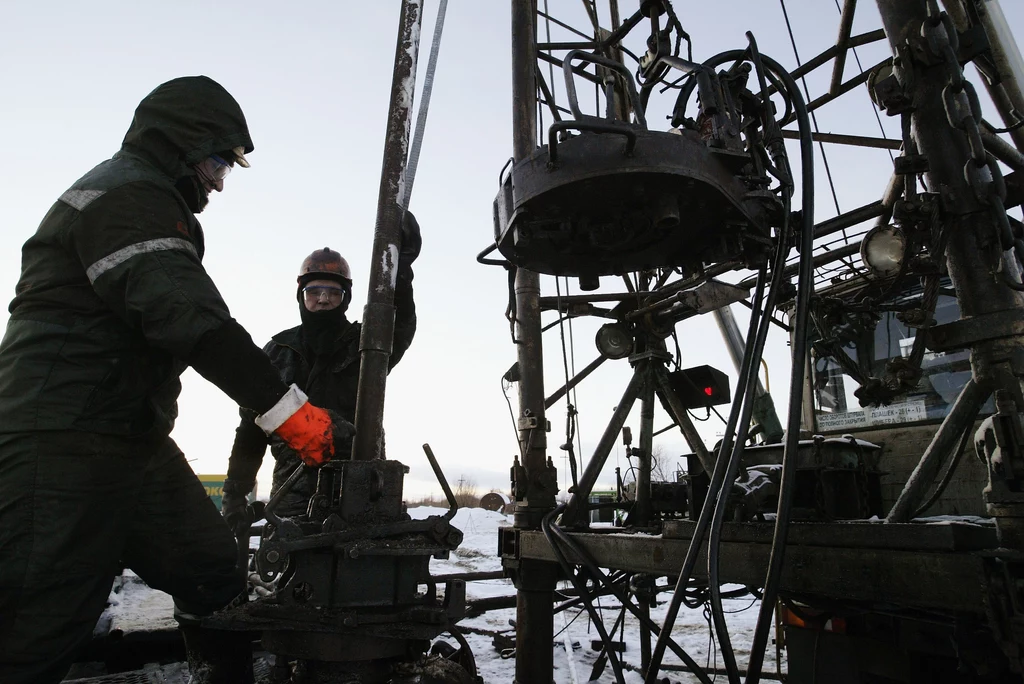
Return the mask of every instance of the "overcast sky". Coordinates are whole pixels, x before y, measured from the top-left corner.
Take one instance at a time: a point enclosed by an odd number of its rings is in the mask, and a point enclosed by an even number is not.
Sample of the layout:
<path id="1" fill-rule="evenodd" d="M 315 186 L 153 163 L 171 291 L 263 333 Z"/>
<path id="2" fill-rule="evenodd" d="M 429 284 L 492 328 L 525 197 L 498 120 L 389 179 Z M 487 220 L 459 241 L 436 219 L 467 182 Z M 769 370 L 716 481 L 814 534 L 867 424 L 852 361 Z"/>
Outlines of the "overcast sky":
<path id="1" fill-rule="evenodd" d="M 236 170 L 200 217 L 206 233 L 205 265 L 235 315 L 261 346 L 272 334 L 299 323 L 294 280 L 302 258 L 327 245 L 348 257 L 355 280 L 354 318 L 359 316 L 365 296 L 400 2 L 294 2 L 244 1 L 152 3 L 100 0 L 93 2 L 8 2 L 0 13 L 0 205 L 5 213 L 0 239 L 0 292 L 9 299 L 19 276 L 20 249 L 55 199 L 82 174 L 117 151 L 139 100 L 161 82 L 183 75 L 206 74 L 223 84 L 244 108 L 255 145 L 251 170 Z M 508 488 L 508 468 L 518 447 L 499 379 L 516 358 L 506 322 L 507 281 L 503 269 L 478 265 L 474 256 L 493 239 L 491 204 L 498 189 L 498 173 L 511 154 L 510 11 L 505 1 L 450 2 L 423 150 L 411 205 L 423 229 L 424 248 L 415 268 L 419 329 L 413 345 L 389 378 L 385 421 L 389 457 L 408 464 L 407 499 L 438 490 L 419 445 L 430 442 L 450 480 L 472 478 L 481 489 Z M 797 66 L 777 1 L 735 0 L 715 4 L 675 0 L 676 11 L 693 40 L 695 60 L 746 45 L 745 30 L 755 31 L 761 51 L 790 68 Z M 186 373 L 174 437 L 200 473 L 224 472 L 238 417 L 232 402 L 190 370 Z M 879 198 L 892 168 L 886 152 L 827 148 L 841 208 L 847 210 Z M 623 390 L 630 372 L 626 361 L 608 363 L 578 390 L 582 452 L 588 457 Z M 808 60 L 836 40 L 839 13 L 832 0 L 791 0 L 787 3 L 802 60 Z M 710 364 L 736 375 L 712 319 L 705 317 L 678 327 L 686 365 Z M 864 89 L 818 112 L 822 131 L 881 135 Z M 767 356 L 771 389 L 784 415 L 789 369 L 785 338 L 773 331 Z M 595 358 L 593 321 L 576 321 L 568 354 L 578 370 Z M 548 394 L 565 379 L 557 327 L 544 337 Z M 565 402 L 551 408 L 550 450 L 564 483 Z M 578 0 L 549 0 L 552 15 L 585 28 Z M 817 222 L 836 214 L 819 159 Z M 860 2 L 854 34 L 881 26 L 872 2 Z M 427 0 L 420 65 L 426 65 L 437 2 Z M 687 450 L 678 432 L 670 431 L 656 442 L 673 456 Z M 1024 28 L 1024 2 L 1003 2 L 1011 28 Z M 859 51 L 865 69 L 889 53 L 881 43 Z M 652 114 L 668 112 L 675 96 L 670 91 L 652 104 Z M 811 81 L 812 94 L 821 94 L 831 69 Z M 718 427 L 711 422 L 700 427 L 710 445 Z M 264 494 L 269 488 L 269 453 L 260 479 Z M 883 119 L 889 137 L 898 136 L 896 121 Z M 648 115 L 652 128 L 665 128 L 661 115 Z M 628 422 L 638 435 L 638 407 Z M 620 0 L 624 17 L 637 4 Z M 619 448 L 609 461 L 626 466 Z M 553 279 L 545 278 L 545 294 L 554 293 Z M 669 423 L 659 409 L 656 428 Z M 742 327 L 744 308 L 734 307 Z M 858 72 L 851 58 L 846 74 Z M 641 52 L 642 35 L 631 42 Z"/>

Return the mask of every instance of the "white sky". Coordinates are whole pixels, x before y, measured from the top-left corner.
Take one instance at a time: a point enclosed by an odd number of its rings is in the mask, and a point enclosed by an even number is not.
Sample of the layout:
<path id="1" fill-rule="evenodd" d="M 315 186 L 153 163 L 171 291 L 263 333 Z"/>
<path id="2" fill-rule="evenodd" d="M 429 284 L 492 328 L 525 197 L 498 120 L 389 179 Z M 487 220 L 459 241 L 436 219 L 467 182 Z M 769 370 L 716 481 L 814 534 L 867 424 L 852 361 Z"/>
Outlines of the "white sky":
<path id="1" fill-rule="evenodd" d="M 7 3 L 0 13 L 0 201 L 5 218 L 0 237 L 0 291 L 11 297 L 18 278 L 21 247 L 55 199 L 82 174 L 117 151 L 139 100 L 159 83 L 181 75 L 206 74 L 223 84 L 243 106 L 255 145 L 251 170 L 237 170 L 200 218 L 207 236 L 206 266 L 234 314 L 261 346 L 272 334 L 298 323 L 294 276 L 301 261 L 312 250 L 329 245 L 349 258 L 356 284 L 351 314 L 358 318 L 365 295 L 400 2 L 293 2 L 244 1 L 152 3 L 115 1 L 65 2 Z M 439 491 L 419 445 L 430 442 L 451 482 L 465 476 L 485 489 L 507 489 L 508 469 L 517 446 L 499 379 L 516 358 L 503 315 L 508 293 L 504 270 L 478 265 L 474 256 L 492 240 L 491 204 L 498 189 L 497 174 L 511 153 L 510 15 L 508 2 L 450 2 L 425 140 L 411 204 L 424 232 L 424 249 L 415 266 L 419 329 L 413 345 L 389 379 L 385 424 L 389 457 L 410 465 L 406 498 Z M 788 67 L 796 66 L 779 5 L 769 0 L 735 0 L 720 4 L 675 0 L 676 11 L 693 40 L 695 60 L 746 45 L 744 31 L 754 30 L 761 51 Z M 232 402 L 190 370 L 179 403 L 181 415 L 173 436 L 200 473 L 224 472 L 238 418 Z M 843 211 L 879 198 L 892 168 L 887 153 L 826 147 Z M 626 362 L 608 362 L 578 389 L 583 457 L 590 454 L 629 377 Z M 835 42 L 839 13 L 831 0 L 788 0 L 801 58 L 807 60 Z M 710 364 L 735 375 L 712 318 L 704 317 L 678 327 L 686 365 Z M 879 132 L 864 90 L 860 90 L 818 111 L 820 130 L 878 136 Z M 789 370 L 785 339 L 773 331 L 767 355 L 772 393 L 784 415 Z M 564 381 L 557 329 L 544 336 L 548 394 Z M 565 403 L 551 408 L 549 446 L 563 483 L 567 469 L 558 446 L 564 442 Z M 576 368 L 581 368 L 595 357 L 592 321 L 574 323 Z M 816 222 L 835 215 L 819 155 Z M 552 14 L 584 28 L 579 1 L 549 0 Z M 854 34 L 880 27 L 872 2 L 860 2 Z M 437 2 L 427 0 L 420 65 L 425 68 Z M 1012 29 L 1024 28 L 1024 1 L 1009 0 L 1002 3 Z M 653 103 L 647 120 L 656 129 L 675 98 L 671 91 Z M 686 451 L 684 440 L 673 430 L 657 440 L 672 455 Z M 880 43 L 859 50 L 865 69 L 889 53 Z M 812 96 L 821 93 L 832 71 L 828 68 L 811 81 Z M 269 453 L 260 479 L 262 492 L 269 491 Z M 882 119 L 890 138 L 898 134 L 897 121 Z M 715 439 L 715 424 L 701 427 L 709 443 Z M 638 436 L 638 407 L 627 422 Z M 636 3 L 619 0 L 625 17 Z M 660 408 L 655 428 L 669 424 Z M 545 278 L 545 294 L 554 293 L 553 280 Z M 733 309 L 745 330 L 744 309 Z M 852 56 L 845 73 L 858 73 Z"/>

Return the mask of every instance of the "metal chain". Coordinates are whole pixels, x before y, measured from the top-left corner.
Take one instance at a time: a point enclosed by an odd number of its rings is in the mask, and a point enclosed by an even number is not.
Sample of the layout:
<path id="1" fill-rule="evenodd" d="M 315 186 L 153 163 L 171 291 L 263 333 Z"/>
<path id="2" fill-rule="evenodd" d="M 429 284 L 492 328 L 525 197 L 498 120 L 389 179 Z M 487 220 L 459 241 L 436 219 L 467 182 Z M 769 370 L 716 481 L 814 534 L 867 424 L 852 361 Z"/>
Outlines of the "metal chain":
<path id="1" fill-rule="evenodd" d="M 1005 208 L 1006 188 L 1002 173 L 994 156 L 985 150 L 981 135 L 982 112 L 977 92 L 971 83 L 965 79 L 958 57 L 959 37 L 948 14 L 940 11 L 936 0 L 928 0 L 927 6 L 928 18 L 921 27 L 921 34 L 933 56 L 942 60 L 948 72 L 947 83 L 942 92 L 943 103 L 949 125 L 965 133 L 970 149 L 970 158 L 964 166 L 964 177 L 979 202 L 988 208 L 997 228 L 1002 250 L 1013 249 L 1018 260 L 1024 264 L 1024 241 L 1013 236 Z"/>

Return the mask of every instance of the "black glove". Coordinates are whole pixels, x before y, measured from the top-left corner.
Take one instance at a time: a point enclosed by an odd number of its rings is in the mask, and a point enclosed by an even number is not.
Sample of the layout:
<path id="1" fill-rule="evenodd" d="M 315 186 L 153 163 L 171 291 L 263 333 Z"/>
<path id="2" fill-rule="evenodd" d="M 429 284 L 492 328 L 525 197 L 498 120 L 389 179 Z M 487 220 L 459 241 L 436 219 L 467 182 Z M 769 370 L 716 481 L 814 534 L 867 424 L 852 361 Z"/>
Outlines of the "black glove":
<path id="1" fill-rule="evenodd" d="M 420 254 L 422 243 L 422 239 L 419 224 L 415 217 L 411 211 L 406 210 L 404 214 L 401 230 L 401 242 L 399 262 L 401 266 L 408 267 Z"/>
<path id="2" fill-rule="evenodd" d="M 336 412 L 328 409 L 327 412 L 332 422 L 331 430 L 334 447 L 334 457 L 345 460 L 351 457 L 353 440 L 356 431 L 354 425 Z"/>
<path id="3" fill-rule="evenodd" d="M 248 503 L 247 497 L 254 487 L 255 482 L 244 482 L 227 478 L 224 483 L 222 490 L 222 498 L 221 513 L 230 528 L 234 531 L 242 524 L 247 522 L 251 525 L 251 521 L 247 521 L 248 515 L 247 507 Z"/>

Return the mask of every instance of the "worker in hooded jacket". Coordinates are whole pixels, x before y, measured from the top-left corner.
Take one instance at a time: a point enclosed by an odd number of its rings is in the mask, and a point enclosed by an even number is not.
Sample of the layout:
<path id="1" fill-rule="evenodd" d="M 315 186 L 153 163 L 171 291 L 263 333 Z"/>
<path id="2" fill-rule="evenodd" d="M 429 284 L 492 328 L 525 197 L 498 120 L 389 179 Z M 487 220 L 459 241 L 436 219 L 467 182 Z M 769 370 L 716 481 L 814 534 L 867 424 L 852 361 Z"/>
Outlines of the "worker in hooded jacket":
<path id="1" fill-rule="evenodd" d="M 285 383 L 300 387 L 315 404 L 332 410 L 348 421 L 354 421 L 360 362 L 360 322 L 349 321 L 346 313 L 352 298 L 352 277 L 349 265 L 340 253 L 326 247 L 315 251 L 302 262 L 297 279 L 296 298 L 302 325 L 277 333 L 264 348 Z M 232 529 L 248 525 L 247 497 L 254 487 L 256 476 L 269 443 L 275 461 L 271 494 L 275 495 L 301 463 L 298 455 L 286 444 L 256 427 L 250 410 L 243 407 L 222 492 L 222 512 Z M 421 246 L 420 228 L 412 213 L 405 210 L 402 225 L 402 238 L 395 289 L 395 324 L 389 370 L 397 364 L 411 344 L 416 328 L 412 263 L 418 256 Z M 281 497 L 277 505 L 277 515 L 293 516 L 305 513 L 316 484 L 316 470 L 308 469 Z"/>
<path id="2" fill-rule="evenodd" d="M 231 168 L 246 167 L 253 146 L 242 110 L 225 88 L 203 76 L 176 79 L 159 86 L 141 101 L 119 152 L 78 180 L 55 202 L 23 249 L 22 269 L 0 350 L 0 683 L 9 684 L 60 682 L 106 606 L 113 578 L 126 566 L 152 587 L 173 595 L 195 683 L 247 682 L 252 680 L 251 635 L 202 628 L 201 618 L 245 597 L 244 577 L 237 567 L 234 537 L 171 437 L 181 374 L 189 365 L 253 414 L 256 428 L 288 445 L 307 465 L 320 465 L 337 452 L 348 452 L 354 430 L 349 422 L 311 404 L 302 391 L 283 382 L 276 368 L 234 319 L 203 266 L 204 238 L 197 217 L 214 191 L 222 192 Z"/>

